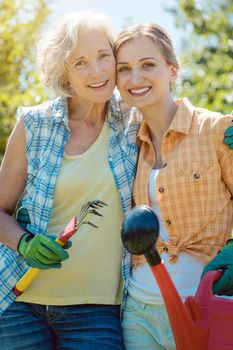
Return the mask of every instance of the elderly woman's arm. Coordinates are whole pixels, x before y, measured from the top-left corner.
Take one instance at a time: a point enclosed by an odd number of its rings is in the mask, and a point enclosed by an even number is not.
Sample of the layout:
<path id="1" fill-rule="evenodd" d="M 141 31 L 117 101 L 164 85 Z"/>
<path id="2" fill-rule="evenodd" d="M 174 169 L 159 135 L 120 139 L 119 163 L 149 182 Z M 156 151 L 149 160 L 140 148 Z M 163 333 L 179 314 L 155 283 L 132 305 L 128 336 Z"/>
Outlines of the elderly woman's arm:
<path id="1" fill-rule="evenodd" d="M 12 216 L 15 210 L 17 203 L 21 196 L 25 187 L 27 178 L 27 164 L 25 152 L 25 144 L 26 144 L 23 120 L 18 120 L 14 129 L 10 137 L 0 171 L 0 242 L 17 251 L 25 258 L 28 265 L 34 267 L 42 269 L 57 268 L 61 268 L 61 262 L 68 258 L 68 253 L 64 250 L 70 247 L 71 243 L 68 244 L 62 247 L 55 241 L 55 237 L 51 235 L 48 236 L 40 234 L 34 235 L 24 230 Z"/>
<path id="2" fill-rule="evenodd" d="M 11 215 L 13 214 L 18 201 L 26 185 L 27 173 L 27 163 L 25 153 L 25 132 L 23 122 L 23 120 L 18 120 L 12 132 L 7 145 L 5 154 L 0 169 L 0 242 L 15 250 L 17 249 L 18 242 L 24 231 Z"/>

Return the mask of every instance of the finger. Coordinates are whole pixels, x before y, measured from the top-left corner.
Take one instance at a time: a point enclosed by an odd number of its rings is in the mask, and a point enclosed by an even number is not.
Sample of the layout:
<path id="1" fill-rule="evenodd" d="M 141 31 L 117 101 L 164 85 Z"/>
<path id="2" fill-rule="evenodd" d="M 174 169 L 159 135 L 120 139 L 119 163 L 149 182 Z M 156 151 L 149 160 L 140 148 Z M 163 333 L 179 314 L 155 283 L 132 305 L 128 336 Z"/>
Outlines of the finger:
<path id="1" fill-rule="evenodd" d="M 233 142 L 233 136 L 231 137 L 224 137 L 224 143 L 228 145 L 232 144 Z"/>
<path id="2" fill-rule="evenodd" d="M 61 263 L 44 264 L 38 261 L 31 258 L 27 258 L 26 261 L 27 265 L 33 268 L 37 268 L 43 270 L 47 270 L 51 268 L 59 269 L 62 266 Z"/>
<path id="3" fill-rule="evenodd" d="M 50 256 L 56 256 L 63 260 L 68 258 L 68 254 L 59 244 L 49 237 L 45 236 L 42 236 L 40 246 L 43 247 L 47 248 L 47 254 L 43 249 L 45 255 L 49 257 Z M 51 253 L 53 254 L 50 254 Z"/>
<path id="4" fill-rule="evenodd" d="M 132 257 L 132 261 L 134 265 L 142 265 L 146 263 L 146 257 L 145 259 L 144 255 L 137 256 L 133 255 Z"/>
<path id="5" fill-rule="evenodd" d="M 219 291 L 217 294 L 220 295 L 232 296 L 233 294 L 233 278 L 232 273 L 231 271 L 228 275 L 228 279 L 227 279 L 224 287 L 220 290 Z"/>
<path id="6" fill-rule="evenodd" d="M 225 130 L 224 135 L 227 137 L 232 137 L 233 135 L 233 126 L 229 127 L 229 128 Z"/>
<path id="7" fill-rule="evenodd" d="M 229 270 L 225 270 L 219 280 L 216 281 L 213 286 L 213 293 L 216 294 L 222 293 L 222 292 L 228 288 L 231 282 L 231 272 Z"/>
<path id="8" fill-rule="evenodd" d="M 64 249 L 69 249 L 72 245 L 72 241 L 68 240 L 70 241 L 68 241 L 61 247 Z"/>
<path id="9" fill-rule="evenodd" d="M 221 268 L 218 262 L 214 262 L 214 261 L 210 263 L 205 266 L 201 275 L 201 277 L 202 279 L 204 275 L 208 272 L 214 270 L 219 270 Z"/>
<path id="10" fill-rule="evenodd" d="M 67 252 L 64 250 L 62 255 L 55 252 L 51 250 L 47 247 L 43 245 L 41 245 L 39 249 L 35 252 L 34 251 L 33 257 L 40 261 L 44 263 L 59 262 L 68 259 L 69 256 Z"/>

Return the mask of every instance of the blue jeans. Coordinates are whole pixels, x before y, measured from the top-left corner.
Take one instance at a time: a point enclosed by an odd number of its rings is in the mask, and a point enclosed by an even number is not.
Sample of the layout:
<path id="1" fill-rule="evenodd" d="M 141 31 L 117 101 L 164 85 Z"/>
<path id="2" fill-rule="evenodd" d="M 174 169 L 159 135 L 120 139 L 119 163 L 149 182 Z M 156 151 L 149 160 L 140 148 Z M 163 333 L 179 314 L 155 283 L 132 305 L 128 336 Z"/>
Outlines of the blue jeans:
<path id="1" fill-rule="evenodd" d="M 47 306 L 29 303 L 19 302 L 14 302 L 3 314 L 0 318 L 0 350 L 58 350 L 120 350 L 124 349 L 122 339 L 119 312 L 119 306 L 115 305 L 97 305 L 93 304 L 62 306 Z"/>

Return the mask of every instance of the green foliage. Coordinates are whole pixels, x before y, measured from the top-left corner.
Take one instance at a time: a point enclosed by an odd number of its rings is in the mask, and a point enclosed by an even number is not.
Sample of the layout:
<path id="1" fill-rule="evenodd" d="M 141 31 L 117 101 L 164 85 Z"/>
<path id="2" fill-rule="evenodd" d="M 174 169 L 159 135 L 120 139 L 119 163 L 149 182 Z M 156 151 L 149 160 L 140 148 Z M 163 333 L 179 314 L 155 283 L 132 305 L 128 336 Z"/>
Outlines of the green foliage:
<path id="1" fill-rule="evenodd" d="M 16 108 L 20 105 L 30 105 L 40 103 L 46 96 L 44 88 L 40 81 L 38 74 L 35 72 L 39 70 L 35 66 L 35 44 L 36 38 L 43 24 L 49 13 L 46 0 L 0 0 L 0 12 L 1 16 L 0 27 L 0 156 L 4 153 L 6 140 L 15 122 L 15 118 Z"/>
<path id="2" fill-rule="evenodd" d="M 176 94 L 189 97 L 192 103 L 206 108 L 225 113 L 230 113 L 233 109 L 233 30 L 233 4 L 232 0 L 208 0 L 204 1 L 192 0 L 179 0 L 175 9 L 169 10 L 175 15 L 177 27 L 182 28 L 186 37 L 181 48 L 182 61 L 184 65 L 181 69 L 181 77 L 183 78 L 178 81 Z"/>

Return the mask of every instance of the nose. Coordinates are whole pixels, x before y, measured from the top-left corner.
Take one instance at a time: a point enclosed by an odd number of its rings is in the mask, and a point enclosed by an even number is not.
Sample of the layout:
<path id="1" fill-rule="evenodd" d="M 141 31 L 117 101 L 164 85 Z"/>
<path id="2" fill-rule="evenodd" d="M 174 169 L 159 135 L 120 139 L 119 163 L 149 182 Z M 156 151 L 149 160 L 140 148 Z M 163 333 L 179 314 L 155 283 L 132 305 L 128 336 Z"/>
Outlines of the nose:
<path id="1" fill-rule="evenodd" d="M 141 79 L 141 75 L 139 70 L 137 69 L 132 69 L 131 74 L 131 83 L 135 85 L 138 85 L 136 84 L 140 83 Z"/>
<path id="2" fill-rule="evenodd" d="M 91 65 L 91 70 L 92 74 L 97 75 L 98 75 L 102 72 L 102 68 L 100 62 L 96 61 L 93 61 Z"/>

